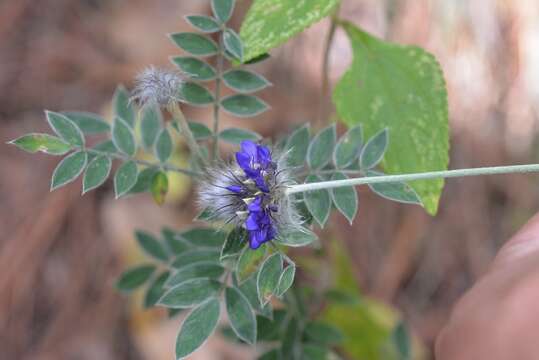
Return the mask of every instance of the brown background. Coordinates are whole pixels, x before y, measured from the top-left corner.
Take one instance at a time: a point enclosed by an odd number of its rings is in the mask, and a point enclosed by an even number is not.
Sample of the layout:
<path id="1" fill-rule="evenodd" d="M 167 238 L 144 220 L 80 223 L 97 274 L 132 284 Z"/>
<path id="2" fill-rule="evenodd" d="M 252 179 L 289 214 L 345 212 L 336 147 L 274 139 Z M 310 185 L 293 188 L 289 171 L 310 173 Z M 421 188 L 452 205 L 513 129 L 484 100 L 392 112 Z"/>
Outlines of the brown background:
<path id="1" fill-rule="evenodd" d="M 163 34 L 188 30 L 181 16 L 190 13 L 209 13 L 209 1 L 191 0 L 0 0 L 0 359 L 170 359 L 178 320 L 165 322 L 159 312 L 140 312 L 137 303 L 129 303 L 112 288 L 116 276 L 126 264 L 140 259 L 132 238 L 133 227 L 156 230 L 166 224 L 176 227 L 188 224 L 194 213 L 189 182 L 178 178 L 166 204 L 160 209 L 144 196 L 113 202 L 110 184 L 81 198 L 79 182 L 49 194 L 49 178 L 58 158 L 23 153 L 4 143 L 27 132 L 48 131 L 42 109 L 59 110 L 77 109 L 110 114 L 110 99 L 117 83 L 124 83 L 130 88 L 135 73 L 150 64 L 166 65 L 168 56 L 180 53 Z M 345 1 L 340 14 L 371 32 L 400 43 L 419 45 L 434 53 L 441 62 L 448 83 L 451 131 L 451 168 L 538 162 L 536 142 L 539 96 L 539 4 L 533 0 L 484 0 L 464 1 L 428 0 Z M 538 177 L 531 174 L 450 180 L 444 190 L 438 216 L 430 217 L 417 207 L 393 204 L 361 190 L 361 212 L 353 227 L 346 226 L 343 217 L 334 215 L 354 262 L 358 281 L 364 292 L 399 308 L 416 334 L 430 347 L 453 303 L 483 272 L 498 248 L 538 207 Z M 320 100 L 322 42 L 329 25 L 324 20 L 273 53 L 273 59 L 256 67 L 275 85 L 261 95 L 274 109 L 256 119 L 241 121 L 225 117 L 225 125 L 247 125 L 269 137 L 286 131 L 291 125 L 327 116 L 332 110 L 327 100 Z M 215 338 L 192 358 L 209 359 L 249 359 L 253 355 L 228 348 L 221 339 Z M 331 78 L 334 83 L 350 61 L 350 50 L 344 34 L 338 30 L 331 56 Z M 249 2 L 240 0 L 232 25 L 238 27 Z M 203 109 L 188 109 L 188 116 L 209 122 L 209 112 Z"/>

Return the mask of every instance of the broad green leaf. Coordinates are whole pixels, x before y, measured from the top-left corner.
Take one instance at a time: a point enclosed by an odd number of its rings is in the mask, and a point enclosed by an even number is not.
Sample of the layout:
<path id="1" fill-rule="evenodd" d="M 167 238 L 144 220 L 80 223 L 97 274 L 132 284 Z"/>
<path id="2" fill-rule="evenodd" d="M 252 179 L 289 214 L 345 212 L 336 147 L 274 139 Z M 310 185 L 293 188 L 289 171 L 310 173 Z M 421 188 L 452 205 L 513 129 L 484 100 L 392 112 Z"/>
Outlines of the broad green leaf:
<path id="1" fill-rule="evenodd" d="M 116 148 L 125 154 L 130 156 L 134 156 L 136 152 L 136 144 L 134 135 L 132 130 L 128 124 L 120 117 L 116 117 L 113 123 L 112 128 L 112 140 Z"/>
<path id="2" fill-rule="evenodd" d="M 110 131 L 110 126 L 101 116 L 89 112 L 69 111 L 64 111 L 63 114 L 73 121 L 79 128 L 84 134 L 93 134 L 106 133 Z"/>
<path id="3" fill-rule="evenodd" d="M 269 109 L 269 106 L 263 101 L 257 97 L 249 95 L 238 94 L 225 97 L 221 101 L 221 105 L 225 111 L 229 113 L 238 117 L 252 117 L 260 114 Z"/>
<path id="4" fill-rule="evenodd" d="M 317 190 L 309 191 L 304 193 L 304 201 L 307 208 L 313 217 L 320 226 L 323 228 L 329 217 L 331 208 L 331 202 L 330 195 L 328 190 L 322 189 L 324 190 Z M 306 179 L 306 183 L 317 182 L 322 181 L 322 179 L 315 175 L 309 175 Z"/>
<path id="5" fill-rule="evenodd" d="M 173 63 L 177 66 L 190 78 L 197 81 L 207 81 L 215 79 L 216 75 L 216 72 L 214 68 L 205 62 L 199 59 L 193 57 L 185 56 L 178 56 L 171 59 Z"/>
<path id="6" fill-rule="evenodd" d="M 392 340 L 397 351 L 399 355 L 399 360 L 412 360 L 412 345 L 410 335 L 407 330 L 405 325 L 401 320 L 397 325 L 393 331 L 392 336 Z"/>
<path id="7" fill-rule="evenodd" d="M 71 145 L 56 137 L 46 134 L 31 133 L 31 134 L 24 135 L 8 143 L 13 144 L 19 148 L 27 152 L 34 153 L 39 151 L 47 154 L 56 155 L 62 155 L 66 153 L 71 149 Z"/>
<path id="8" fill-rule="evenodd" d="M 127 161 L 122 164 L 117 170 L 114 177 L 114 185 L 116 199 L 126 194 L 137 182 L 138 170 L 136 163 L 133 161 Z"/>
<path id="9" fill-rule="evenodd" d="M 282 341 L 281 351 L 283 359 L 297 360 L 301 356 L 299 323 L 296 317 L 292 317 L 288 322 Z"/>
<path id="10" fill-rule="evenodd" d="M 191 82 L 187 82 L 182 86 L 181 91 L 181 99 L 187 103 L 191 105 L 199 106 L 203 106 L 214 103 L 214 98 L 212 94 L 204 86 Z"/>
<path id="11" fill-rule="evenodd" d="M 237 280 L 240 285 L 252 275 L 256 272 L 259 266 L 262 262 L 266 254 L 266 246 L 262 246 L 255 250 L 246 247 L 244 248 L 236 265 L 236 276 Z"/>
<path id="12" fill-rule="evenodd" d="M 280 276 L 283 268 L 283 262 L 282 257 L 279 253 L 275 253 L 267 258 L 262 264 L 258 273 L 257 278 L 257 290 L 260 303 L 264 305 L 269 302 L 270 298 L 275 292 L 279 283 Z"/>
<path id="13" fill-rule="evenodd" d="M 292 285 L 294 280 L 296 271 L 296 267 L 295 264 L 289 264 L 281 273 L 279 278 L 278 285 L 275 291 L 275 295 L 281 298 Z"/>
<path id="14" fill-rule="evenodd" d="M 136 230 L 135 235 L 136 239 L 139 245 L 144 251 L 146 253 L 156 259 L 162 261 L 168 261 L 168 255 L 162 243 L 152 235 L 147 232 L 140 230 Z"/>
<path id="15" fill-rule="evenodd" d="M 133 129 L 135 122 L 135 111 L 133 105 L 130 101 L 129 97 L 129 93 L 123 85 L 119 85 L 116 90 L 113 99 L 113 105 L 114 115 L 122 119 Z"/>
<path id="16" fill-rule="evenodd" d="M 222 247 L 220 257 L 221 261 L 228 258 L 237 256 L 245 246 L 247 242 L 247 233 L 243 228 L 239 227 L 235 227 L 227 236 L 225 241 Z"/>
<path id="17" fill-rule="evenodd" d="M 292 247 L 299 247 L 308 245 L 315 241 L 317 237 L 314 233 L 309 230 L 305 228 L 301 230 L 289 231 L 283 234 L 279 234 L 279 235 L 276 241 L 280 244 Z"/>
<path id="18" fill-rule="evenodd" d="M 204 140 L 209 138 L 212 136 L 212 132 L 207 126 L 203 124 L 198 122 L 190 121 L 188 125 L 196 140 L 201 141 L 199 140 Z"/>
<path id="19" fill-rule="evenodd" d="M 262 76 L 255 73 L 251 71 L 239 69 L 233 69 L 228 71 L 223 74 L 223 80 L 226 85 L 233 90 L 243 93 L 250 93 L 258 91 L 264 89 L 272 84 Z"/>
<path id="20" fill-rule="evenodd" d="M 213 33 L 219 31 L 220 26 L 214 18 L 208 16 L 200 15 L 189 15 L 185 17 L 186 21 L 196 29 L 202 32 L 207 33 Z"/>
<path id="21" fill-rule="evenodd" d="M 98 187 L 104 183 L 108 177 L 110 173 L 112 165 L 112 161 L 109 157 L 101 155 L 96 157 L 91 161 L 89 163 L 85 171 L 83 178 L 83 194 L 89 191 Z"/>
<path id="22" fill-rule="evenodd" d="M 232 328 L 237 336 L 244 341 L 250 344 L 254 344 L 256 342 L 257 334 L 256 332 L 257 328 L 255 316 L 248 300 L 236 287 L 230 287 L 225 289 L 225 300 L 228 317 Z"/>
<path id="23" fill-rule="evenodd" d="M 70 119 L 64 115 L 56 112 L 46 111 L 46 116 L 49 124 L 56 134 L 66 142 L 69 144 L 80 147 L 83 147 L 85 143 L 85 140 L 82 132 L 76 124 Z"/>
<path id="24" fill-rule="evenodd" d="M 121 275 L 116 284 L 116 288 L 121 291 L 126 293 L 130 292 L 143 285 L 147 281 L 148 281 L 156 269 L 154 265 L 145 264 L 147 265 L 140 265 L 127 270 Z"/>
<path id="25" fill-rule="evenodd" d="M 273 341 L 280 340 L 284 334 L 285 327 L 287 322 L 290 315 L 287 310 L 283 309 L 279 309 L 274 311 L 272 319 L 262 316 L 257 316 L 257 341 Z"/>
<path id="26" fill-rule="evenodd" d="M 186 318 L 182 325 L 176 341 L 176 359 L 182 359 L 189 355 L 201 346 L 215 330 L 220 316 L 220 305 L 219 300 L 215 298 L 211 298 L 194 309 Z"/>
<path id="27" fill-rule="evenodd" d="M 155 144 L 155 154 L 157 158 L 161 163 L 165 163 L 170 157 L 172 153 L 173 147 L 172 139 L 167 129 L 163 128 L 157 137 Z"/>
<path id="28" fill-rule="evenodd" d="M 287 141 L 285 149 L 288 154 L 287 161 L 289 166 L 296 167 L 303 166 L 306 160 L 307 153 L 309 145 L 310 138 L 309 129 L 309 123 L 307 123 L 295 130 L 290 136 Z"/>
<path id="29" fill-rule="evenodd" d="M 253 310 L 258 314 L 268 319 L 273 319 L 273 312 L 270 303 L 266 304 L 262 307 L 258 298 L 257 285 L 256 276 L 251 276 L 245 281 L 241 285 L 237 285 L 238 288 L 242 293 L 248 300 Z"/>
<path id="30" fill-rule="evenodd" d="M 186 230 L 180 233 L 181 237 L 189 244 L 199 247 L 221 248 L 224 242 L 227 235 L 225 232 L 217 230 L 212 228 L 202 227 L 197 227 Z"/>
<path id="31" fill-rule="evenodd" d="M 52 191 L 73 181 L 80 175 L 86 166 L 88 157 L 87 153 L 82 151 L 78 151 L 71 154 L 65 157 L 56 167 L 53 173 L 52 177 L 51 186 L 50 190 Z"/>
<path id="32" fill-rule="evenodd" d="M 333 162 L 336 168 L 343 169 L 349 166 L 357 159 L 360 154 L 361 149 L 363 140 L 362 135 L 362 128 L 360 124 L 348 130 L 338 141 L 335 147 L 333 155 Z"/>
<path id="33" fill-rule="evenodd" d="M 343 341 L 343 334 L 336 327 L 331 325 L 324 322 L 314 321 L 307 324 L 305 328 L 305 334 L 308 340 L 310 340 L 318 344 L 324 344 L 328 345 L 335 344 L 339 343 Z"/>
<path id="34" fill-rule="evenodd" d="M 321 130 L 318 134 L 314 136 L 308 147 L 307 160 L 308 165 L 312 169 L 319 169 L 326 165 L 331 159 L 336 139 L 336 133 L 335 124 L 333 124 Z"/>
<path id="35" fill-rule="evenodd" d="M 349 23 L 344 23 L 343 27 L 346 31 L 351 42 L 354 56 L 352 65 L 335 87 L 333 98 L 339 117 L 350 126 L 362 122 L 367 138 L 387 127 L 391 133 L 391 143 L 384 157 L 383 167 L 389 174 L 396 174 L 443 170 L 447 170 L 449 145 L 447 93 L 443 74 L 437 61 L 432 55 L 420 48 L 413 46 L 404 46 L 385 42 L 366 33 Z M 418 181 L 411 184 L 420 197 L 430 215 L 436 213 L 438 201 L 443 187 L 443 179 Z"/>
<path id="36" fill-rule="evenodd" d="M 230 18 L 234 10 L 235 0 L 212 0 L 211 5 L 214 16 L 222 23 L 226 23 Z"/>
<path id="37" fill-rule="evenodd" d="M 162 114 L 160 110 L 157 105 L 146 105 L 142 110 L 141 120 L 140 125 L 140 129 L 142 142 L 144 146 L 147 150 L 152 149 L 162 124 L 163 123 Z"/>
<path id="38" fill-rule="evenodd" d="M 138 193 L 149 191 L 152 183 L 152 181 L 155 175 L 159 170 L 154 167 L 148 167 L 139 172 L 136 183 L 128 192 L 133 194 Z"/>
<path id="39" fill-rule="evenodd" d="M 206 56 L 215 55 L 218 51 L 218 47 L 216 43 L 212 40 L 204 36 L 199 34 L 186 32 L 176 33 L 170 35 L 171 40 L 179 47 L 185 51 L 195 56 Z"/>
<path id="40" fill-rule="evenodd" d="M 207 278 L 196 278 L 185 281 L 178 285 L 167 290 L 157 304 L 172 308 L 187 308 L 195 306 L 200 303 L 217 294 L 221 286 L 219 281 Z"/>
<path id="41" fill-rule="evenodd" d="M 355 187 L 350 186 L 348 187 L 344 187 L 334 188 L 330 190 L 331 196 L 334 204 L 338 211 L 345 216 L 351 225 L 357 213 L 358 209 L 358 196 Z M 349 178 L 341 172 L 335 172 L 332 176 L 331 180 L 343 180 Z"/>
<path id="42" fill-rule="evenodd" d="M 197 262 L 218 262 L 220 257 L 220 251 L 211 249 L 197 249 L 183 252 L 175 258 L 171 266 L 174 268 L 181 268 Z"/>
<path id="43" fill-rule="evenodd" d="M 254 0 L 243 21 L 240 33 L 244 42 L 245 50 L 244 60 L 249 60 L 266 53 L 271 49 L 277 47 L 305 29 L 330 14 L 332 10 L 339 2 L 339 0 L 313 0 L 309 1 L 287 0 Z"/>
<path id="44" fill-rule="evenodd" d="M 259 141 L 262 137 L 258 134 L 250 130 L 239 128 L 229 128 L 225 129 L 219 133 L 219 138 L 225 142 L 236 145 L 238 145 L 244 140 Z"/>
<path id="45" fill-rule="evenodd" d="M 388 129 L 383 129 L 372 137 L 368 141 L 363 148 L 360 155 L 360 168 L 365 170 L 370 169 L 374 167 L 382 161 L 383 157 L 388 145 Z"/>
<path id="46" fill-rule="evenodd" d="M 237 60 L 240 62 L 243 62 L 243 54 L 244 50 L 242 41 L 240 37 L 234 30 L 230 29 L 226 29 L 223 33 L 223 41 L 225 49 Z"/>
<path id="47" fill-rule="evenodd" d="M 164 287 L 164 285 L 170 274 L 169 271 L 163 271 L 159 276 L 155 278 L 149 286 L 146 292 L 144 300 L 144 307 L 149 308 L 155 305 L 162 296 L 166 290 Z"/>
<path id="48" fill-rule="evenodd" d="M 178 285 L 188 280 L 199 278 L 205 278 L 216 279 L 220 277 L 224 272 L 224 268 L 220 264 L 216 262 L 198 262 L 185 266 L 181 268 L 177 271 L 167 280 L 166 285 L 168 287 L 173 287 Z"/>
<path id="49" fill-rule="evenodd" d="M 166 195 L 168 192 L 169 187 L 168 180 L 166 173 L 162 171 L 157 171 L 159 172 L 155 173 L 151 181 L 150 191 L 154 200 L 156 204 L 161 205 L 164 203 Z"/>
<path id="50" fill-rule="evenodd" d="M 413 188 L 405 183 L 401 182 L 397 182 L 393 183 L 387 183 L 369 184 L 369 188 L 374 192 L 379 195 L 389 200 L 403 203 L 412 204 L 422 205 L 421 200 Z M 385 174 L 373 171 L 368 171 L 366 176 L 380 176 Z"/>

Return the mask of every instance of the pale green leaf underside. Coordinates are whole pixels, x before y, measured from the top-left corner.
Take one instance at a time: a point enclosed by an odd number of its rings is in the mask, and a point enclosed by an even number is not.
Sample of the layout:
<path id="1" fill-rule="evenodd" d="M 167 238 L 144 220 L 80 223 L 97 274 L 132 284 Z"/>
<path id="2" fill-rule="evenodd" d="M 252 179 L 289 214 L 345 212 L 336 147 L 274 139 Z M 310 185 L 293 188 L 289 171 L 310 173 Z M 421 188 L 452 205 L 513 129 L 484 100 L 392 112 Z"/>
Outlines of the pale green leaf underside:
<path id="1" fill-rule="evenodd" d="M 274 48 L 282 44 L 295 35 L 328 15 L 340 0 L 254 0 L 242 24 L 241 28 L 240 35 L 244 43 L 244 61 L 247 61 L 265 53 Z"/>
<path id="2" fill-rule="evenodd" d="M 342 24 L 349 37 L 353 48 L 354 58 L 352 65 L 335 87 L 333 98 L 339 117 L 351 127 L 359 122 L 363 124 L 367 139 L 385 127 L 389 128 L 392 136 L 382 164 L 387 173 L 395 174 L 442 170 L 447 170 L 448 161 L 449 141 L 447 95 L 443 74 L 435 58 L 427 52 L 415 46 L 404 46 L 388 43 L 371 36 L 349 23 Z M 410 184 L 419 195 L 427 211 L 431 214 L 436 214 L 439 199 L 444 183 L 442 179 L 411 182 Z"/>

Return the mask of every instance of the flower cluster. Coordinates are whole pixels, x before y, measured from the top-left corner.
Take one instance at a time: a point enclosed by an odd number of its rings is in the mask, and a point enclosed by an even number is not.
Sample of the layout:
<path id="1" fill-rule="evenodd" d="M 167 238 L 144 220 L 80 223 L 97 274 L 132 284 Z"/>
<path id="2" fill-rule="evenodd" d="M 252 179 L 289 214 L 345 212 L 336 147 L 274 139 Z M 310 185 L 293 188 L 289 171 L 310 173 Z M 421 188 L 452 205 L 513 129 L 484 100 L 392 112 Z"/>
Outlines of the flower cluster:
<path id="1" fill-rule="evenodd" d="M 206 180 L 201 184 L 199 205 L 210 211 L 215 219 L 241 226 L 247 230 L 250 248 L 256 249 L 266 242 L 274 239 L 287 228 L 300 226 L 301 222 L 293 204 L 284 193 L 284 188 L 291 183 L 284 157 L 275 157 L 267 146 L 261 145 L 248 140 L 241 142 L 241 149 L 235 155 L 235 162 L 225 166 L 208 169 Z"/>

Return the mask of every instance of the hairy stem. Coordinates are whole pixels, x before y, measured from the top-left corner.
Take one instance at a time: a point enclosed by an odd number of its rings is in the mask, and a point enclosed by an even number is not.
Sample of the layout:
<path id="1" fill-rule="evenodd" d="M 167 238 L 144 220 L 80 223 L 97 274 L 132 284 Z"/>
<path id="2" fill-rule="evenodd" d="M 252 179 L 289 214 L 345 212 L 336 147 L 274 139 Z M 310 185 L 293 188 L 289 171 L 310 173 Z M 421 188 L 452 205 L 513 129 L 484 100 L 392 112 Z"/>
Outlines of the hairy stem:
<path id="1" fill-rule="evenodd" d="M 118 153 L 113 153 L 101 151 L 93 149 L 83 149 L 88 153 L 106 156 L 127 161 L 131 160 L 138 164 L 150 167 L 159 167 L 165 170 L 170 171 L 181 173 L 189 176 L 194 177 L 201 176 L 202 174 L 191 170 L 178 167 L 169 164 L 155 163 L 143 160 L 136 159 L 129 156 Z"/>
<path id="2" fill-rule="evenodd" d="M 285 190 L 287 195 L 303 192 L 315 190 L 370 184 L 384 183 L 405 182 L 417 180 L 448 178 L 487 175 L 503 174 L 539 172 L 539 164 L 529 164 L 525 165 L 520 165 L 476 168 L 429 172 L 408 174 L 396 175 L 375 176 L 318 182 L 294 185 Z"/>
<path id="3" fill-rule="evenodd" d="M 216 75 L 214 96 L 213 117 L 213 128 L 212 155 L 211 159 L 216 159 L 218 155 L 218 137 L 219 125 L 220 105 L 221 79 L 223 70 L 224 56 L 224 52 L 222 30 L 221 35 L 219 41 L 219 51 L 217 57 Z"/>
<path id="4" fill-rule="evenodd" d="M 181 133 L 184 137 L 189 148 L 193 156 L 194 156 L 203 164 L 207 162 L 202 152 L 200 147 L 196 141 L 190 129 L 186 119 L 178 104 L 174 102 L 167 107 L 173 117 L 177 122 L 179 129 Z"/>

